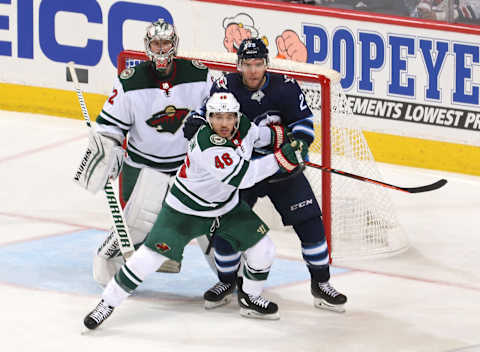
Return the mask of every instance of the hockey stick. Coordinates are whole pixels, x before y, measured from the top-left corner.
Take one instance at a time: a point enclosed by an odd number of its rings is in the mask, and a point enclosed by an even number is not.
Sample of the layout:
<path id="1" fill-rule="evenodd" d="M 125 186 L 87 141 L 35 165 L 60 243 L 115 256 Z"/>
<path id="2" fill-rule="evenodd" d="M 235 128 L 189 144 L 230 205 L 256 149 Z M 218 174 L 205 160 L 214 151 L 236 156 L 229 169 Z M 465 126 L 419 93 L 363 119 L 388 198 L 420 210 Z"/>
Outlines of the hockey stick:
<path id="1" fill-rule="evenodd" d="M 125 259 L 132 255 L 134 251 L 134 246 L 127 228 L 124 217 L 121 205 L 109 180 L 108 180 L 104 188 L 105 194 L 109 207 L 112 218 L 114 223 L 115 231 L 119 245 L 120 251 Z M 69 62 L 67 65 L 68 70 L 72 79 L 84 119 L 88 127 L 92 129 L 92 133 L 95 133 L 95 130 L 91 123 L 89 115 L 79 83 L 78 77 L 74 67 L 74 62 Z"/>
<path id="2" fill-rule="evenodd" d="M 422 186 L 414 187 L 402 187 L 390 184 L 380 181 L 357 175 L 353 174 L 343 171 L 330 168 L 314 163 L 306 161 L 305 164 L 310 167 L 320 169 L 324 171 L 348 177 L 361 181 L 381 186 L 408 193 L 419 193 L 436 190 L 442 187 L 447 183 L 447 179 L 441 179 L 431 184 Z"/>

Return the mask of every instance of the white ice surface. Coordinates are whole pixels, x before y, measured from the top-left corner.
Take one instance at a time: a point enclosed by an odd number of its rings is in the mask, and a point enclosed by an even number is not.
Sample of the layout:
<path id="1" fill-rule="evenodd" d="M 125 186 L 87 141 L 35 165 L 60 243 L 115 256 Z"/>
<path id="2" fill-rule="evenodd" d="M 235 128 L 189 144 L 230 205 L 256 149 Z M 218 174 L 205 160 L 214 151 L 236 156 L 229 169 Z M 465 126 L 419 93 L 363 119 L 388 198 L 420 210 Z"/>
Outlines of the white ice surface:
<path id="1" fill-rule="evenodd" d="M 354 262 L 345 265 L 350 271 L 332 277 L 331 283 L 348 296 L 347 313 L 339 314 L 313 309 L 308 281 L 268 288 L 265 294 L 280 305 L 281 319 L 277 321 L 261 321 L 242 318 L 235 303 L 213 311 L 204 311 L 201 297 L 187 298 L 177 297 L 166 299 L 139 295 L 128 299 L 100 329 L 81 336 L 83 316 L 97 304 L 98 295 L 43 289 L 13 283 L 0 275 L 0 351 L 78 352 L 93 351 L 319 351 L 480 351 L 480 177 L 380 164 L 386 182 L 399 185 L 412 186 L 429 183 L 440 178 L 447 178 L 449 182 L 442 190 L 420 194 L 406 194 L 390 191 L 400 222 L 407 232 L 411 246 L 407 252 L 391 258 Z M 74 185 L 71 179 L 87 143 L 87 129 L 82 121 L 37 115 L 0 111 L 0 250 L 16 244 L 49 238 L 87 229 L 108 229 L 109 215 L 102 194 L 93 196 Z M 279 232 L 272 234 L 279 257 L 301 261 L 298 239 L 294 236 Z M 33 253 L 24 253 L 18 260 L 19 265 L 28 264 Z"/>

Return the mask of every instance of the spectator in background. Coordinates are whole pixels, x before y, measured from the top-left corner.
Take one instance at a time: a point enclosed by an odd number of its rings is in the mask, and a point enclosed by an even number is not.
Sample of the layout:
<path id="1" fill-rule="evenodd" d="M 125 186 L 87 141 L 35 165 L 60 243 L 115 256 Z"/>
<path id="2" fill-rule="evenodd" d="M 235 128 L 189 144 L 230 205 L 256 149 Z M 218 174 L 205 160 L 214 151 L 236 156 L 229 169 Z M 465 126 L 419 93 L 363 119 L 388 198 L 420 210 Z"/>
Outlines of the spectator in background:
<path id="1" fill-rule="evenodd" d="M 416 6 L 412 11 L 411 16 L 425 19 L 429 19 L 443 21 L 447 21 L 449 18 L 448 14 L 449 8 L 448 0 L 418 0 Z M 452 17 L 453 22 L 472 24 L 480 24 L 480 0 L 449 0 L 453 2 L 453 13 Z"/>
<path id="2" fill-rule="evenodd" d="M 453 13 L 451 18 L 453 22 L 472 24 L 480 24 L 480 0 L 281 0 L 285 2 L 298 3 L 354 10 L 379 13 L 400 16 L 443 21 L 449 21 L 449 1 L 453 1 Z"/>
<path id="3" fill-rule="evenodd" d="M 337 8 L 380 13 L 402 16 L 409 16 L 410 12 L 403 0 L 290 0 L 286 0 L 286 2 L 307 4 L 314 5 L 318 5 Z"/>

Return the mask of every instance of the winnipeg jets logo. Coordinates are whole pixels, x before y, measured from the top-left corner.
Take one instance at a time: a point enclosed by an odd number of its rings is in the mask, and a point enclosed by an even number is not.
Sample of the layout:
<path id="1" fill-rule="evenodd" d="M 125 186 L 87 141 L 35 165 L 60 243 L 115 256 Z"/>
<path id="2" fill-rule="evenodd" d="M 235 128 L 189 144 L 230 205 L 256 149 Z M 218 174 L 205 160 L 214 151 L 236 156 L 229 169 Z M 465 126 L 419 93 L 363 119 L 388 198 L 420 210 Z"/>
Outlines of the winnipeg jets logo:
<path id="1" fill-rule="evenodd" d="M 287 75 L 284 75 L 284 83 L 294 83 L 295 81 L 295 79 L 294 78 Z"/>
<path id="2" fill-rule="evenodd" d="M 260 105 L 262 98 L 266 95 L 260 90 L 255 92 L 251 95 L 251 99 L 258 102 Z"/>
<path id="3" fill-rule="evenodd" d="M 217 79 L 216 84 L 218 88 L 222 88 L 226 90 L 227 90 L 227 80 L 226 78 L 223 74 Z"/>

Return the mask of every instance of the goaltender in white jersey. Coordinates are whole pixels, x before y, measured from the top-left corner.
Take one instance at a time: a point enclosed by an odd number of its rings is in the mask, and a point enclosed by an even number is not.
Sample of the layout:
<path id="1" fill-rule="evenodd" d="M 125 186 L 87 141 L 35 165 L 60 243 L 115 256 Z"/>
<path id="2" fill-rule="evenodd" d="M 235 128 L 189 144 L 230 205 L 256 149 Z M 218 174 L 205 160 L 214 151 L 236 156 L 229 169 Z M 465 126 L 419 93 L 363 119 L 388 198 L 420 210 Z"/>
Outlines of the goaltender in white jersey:
<path id="1" fill-rule="evenodd" d="M 137 247 L 141 244 L 150 230 L 161 208 L 171 178 L 182 164 L 186 154 L 187 143 L 182 130 L 183 121 L 188 114 L 201 106 L 208 99 L 213 80 L 207 67 L 194 61 L 180 59 L 176 57 L 178 39 L 174 25 L 160 19 L 148 26 L 144 40 L 146 53 L 150 60 L 124 70 L 115 80 L 113 89 L 96 121 L 97 133 L 90 136 L 90 142 L 85 158 L 89 155 L 98 155 L 82 171 L 77 181 L 80 185 L 93 193 L 103 189 L 108 178 L 115 178 L 118 174 L 118 165 L 122 165 L 120 198 L 125 204 L 125 218 L 133 243 Z M 104 286 L 123 263 L 113 228 L 99 247 L 94 258 L 93 269 L 94 279 Z M 176 272 L 180 270 L 180 263 L 168 262 L 158 271 Z M 127 138 L 127 156 L 120 145 Z M 104 153 L 95 153 L 103 149 Z"/>
<path id="2" fill-rule="evenodd" d="M 202 126 L 189 145 L 185 162 L 177 173 L 174 185 L 167 194 L 166 201 L 144 243 L 122 267 L 104 290 L 101 301 L 84 319 L 84 325 L 89 329 L 96 329 L 137 287 L 167 259 L 181 262 L 185 246 L 194 238 L 208 231 L 211 226 L 216 226 L 215 236 L 220 236 L 229 242 L 236 250 L 245 252 L 244 276 L 238 287 L 238 300 L 241 316 L 264 319 L 279 319 L 278 305 L 261 296 L 274 256 L 274 245 L 267 235 L 268 227 L 245 202 L 239 201 L 239 189 L 249 187 L 281 170 L 288 172 L 295 170 L 299 163 L 295 153 L 306 155 L 306 147 L 299 141 L 285 144 L 274 153 L 258 159 L 250 160 L 253 148 L 279 145 L 279 141 L 285 140 L 284 130 L 273 127 L 258 127 L 238 111 L 240 106 L 232 93 L 215 93 L 206 103 L 206 114 L 208 125 Z"/>

